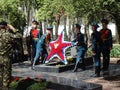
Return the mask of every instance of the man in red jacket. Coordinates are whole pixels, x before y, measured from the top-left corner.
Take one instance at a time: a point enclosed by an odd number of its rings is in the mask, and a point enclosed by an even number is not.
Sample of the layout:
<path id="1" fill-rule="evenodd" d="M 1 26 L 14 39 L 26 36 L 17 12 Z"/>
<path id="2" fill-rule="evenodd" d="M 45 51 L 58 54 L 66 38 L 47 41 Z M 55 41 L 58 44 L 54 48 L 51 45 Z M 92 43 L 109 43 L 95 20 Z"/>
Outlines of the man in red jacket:
<path id="1" fill-rule="evenodd" d="M 102 41 L 102 50 L 101 48 L 102 52 L 101 50 L 103 57 L 103 66 L 102 71 L 103 69 L 103 75 L 108 75 L 109 74 L 109 70 L 110 56 L 110 50 L 111 50 L 113 46 L 112 37 L 112 33 L 110 29 L 109 30 L 107 26 L 109 23 L 107 19 L 102 19 L 101 24 L 102 22 L 102 29 L 100 30 Z"/>
<path id="2" fill-rule="evenodd" d="M 34 20 L 32 23 L 32 28 L 30 32 L 31 39 L 32 51 L 32 59 L 30 60 L 33 60 L 35 56 L 36 52 L 36 47 L 38 39 L 37 34 L 38 36 L 39 29 L 38 31 L 37 27 L 39 23 L 38 22 Z"/>

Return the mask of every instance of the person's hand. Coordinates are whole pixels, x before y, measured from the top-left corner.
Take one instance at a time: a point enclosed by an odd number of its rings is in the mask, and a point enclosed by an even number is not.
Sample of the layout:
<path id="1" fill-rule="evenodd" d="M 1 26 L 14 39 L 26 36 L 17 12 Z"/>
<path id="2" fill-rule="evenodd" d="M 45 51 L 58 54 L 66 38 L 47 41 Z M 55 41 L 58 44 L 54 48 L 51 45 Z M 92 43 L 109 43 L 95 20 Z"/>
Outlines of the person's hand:
<path id="1" fill-rule="evenodd" d="M 9 29 L 10 29 L 14 32 L 15 32 L 15 28 L 11 25 L 9 24 L 7 25 Z"/>
<path id="2" fill-rule="evenodd" d="M 96 52 L 94 51 L 92 51 L 92 55 L 96 55 Z"/>
<path id="3" fill-rule="evenodd" d="M 89 48 L 93 45 L 91 44 L 89 44 L 88 47 Z"/>
<path id="4" fill-rule="evenodd" d="M 71 42 L 71 46 L 74 46 L 76 44 L 73 42 Z"/>
<path id="5" fill-rule="evenodd" d="M 77 45 L 79 43 L 77 42 L 74 44 Z"/>

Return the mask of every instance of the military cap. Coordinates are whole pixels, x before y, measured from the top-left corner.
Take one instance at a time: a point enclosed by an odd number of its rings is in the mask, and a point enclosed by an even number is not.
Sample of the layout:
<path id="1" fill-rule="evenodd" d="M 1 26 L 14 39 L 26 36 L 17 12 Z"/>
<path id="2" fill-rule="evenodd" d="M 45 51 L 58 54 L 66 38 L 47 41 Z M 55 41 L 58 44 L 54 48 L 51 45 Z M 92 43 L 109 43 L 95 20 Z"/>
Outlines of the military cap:
<path id="1" fill-rule="evenodd" d="M 93 26 L 97 28 L 100 26 L 95 22 L 93 22 L 92 25 Z"/>
<path id="2" fill-rule="evenodd" d="M 110 22 L 106 19 L 102 19 L 101 22 L 102 23 L 108 24 Z"/>
<path id="3" fill-rule="evenodd" d="M 38 21 L 34 20 L 31 22 L 34 23 L 37 25 L 39 24 Z"/>
<path id="4" fill-rule="evenodd" d="M 0 26 L 7 26 L 7 22 L 3 21 L 1 23 L 0 21 Z"/>
<path id="5" fill-rule="evenodd" d="M 81 25 L 77 23 L 78 24 L 75 24 L 76 29 L 77 28 L 81 28 Z"/>
<path id="6" fill-rule="evenodd" d="M 52 30 L 54 28 L 50 25 L 48 25 L 47 28 L 47 30 Z"/>

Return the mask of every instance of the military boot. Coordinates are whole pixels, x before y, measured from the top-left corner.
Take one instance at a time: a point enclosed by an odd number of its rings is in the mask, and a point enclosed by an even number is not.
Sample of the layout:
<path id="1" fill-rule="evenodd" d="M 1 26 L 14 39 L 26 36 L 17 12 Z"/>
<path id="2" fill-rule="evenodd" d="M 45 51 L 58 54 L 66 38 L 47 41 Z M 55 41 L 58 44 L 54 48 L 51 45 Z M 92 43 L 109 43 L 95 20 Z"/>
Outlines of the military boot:
<path id="1" fill-rule="evenodd" d="M 100 66 L 95 66 L 95 74 L 92 74 L 91 77 L 100 77 Z"/>
<path id="2" fill-rule="evenodd" d="M 74 66 L 73 72 L 77 72 L 78 67 L 79 63 L 80 62 L 76 62 L 75 67 Z"/>

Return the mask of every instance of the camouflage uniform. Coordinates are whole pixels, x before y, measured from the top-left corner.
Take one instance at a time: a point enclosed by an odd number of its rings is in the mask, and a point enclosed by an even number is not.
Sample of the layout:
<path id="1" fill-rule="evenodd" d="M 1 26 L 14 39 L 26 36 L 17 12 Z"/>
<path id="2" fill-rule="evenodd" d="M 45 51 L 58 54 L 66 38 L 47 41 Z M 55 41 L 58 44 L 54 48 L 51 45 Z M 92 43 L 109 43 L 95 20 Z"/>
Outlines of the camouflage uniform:
<path id="1" fill-rule="evenodd" d="M 17 33 L 17 30 L 10 32 L 11 30 L 6 31 L 8 30 L 2 30 L 1 28 L 0 33 L 0 57 L 1 61 L 0 59 L 0 64 L 3 65 L 3 71 L 2 72 L 3 76 L 2 74 L 3 78 L 2 82 L 3 88 L 2 90 L 4 90 L 4 88 L 8 86 L 11 74 L 11 62 L 12 48 L 12 44 L 14 40 L 14 38 L 19 37 L 21 37 L 21 34 Z"/>

